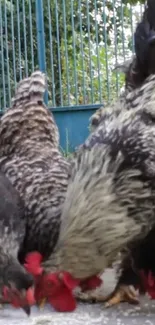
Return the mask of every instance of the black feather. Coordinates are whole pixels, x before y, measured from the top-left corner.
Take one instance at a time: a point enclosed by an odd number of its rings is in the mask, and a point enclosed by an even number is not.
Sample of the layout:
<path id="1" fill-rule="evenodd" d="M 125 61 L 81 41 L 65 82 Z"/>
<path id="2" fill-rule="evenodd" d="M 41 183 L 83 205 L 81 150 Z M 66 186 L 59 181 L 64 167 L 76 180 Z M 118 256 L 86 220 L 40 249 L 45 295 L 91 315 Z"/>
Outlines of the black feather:
<path id="1" fill-rule="evenodd" d="M 141 67 L 143 71 L 143 73 L 145 72 L 147 77 L 150 74 L 155 72 L 155 2 L 152 0 L 148 0 L 148 1 L 143 17 L 142 21 L 139 23 L 137 27 L 134 35 L 135 45 L 135 50 L 137 61 L 137 62 Z"/>

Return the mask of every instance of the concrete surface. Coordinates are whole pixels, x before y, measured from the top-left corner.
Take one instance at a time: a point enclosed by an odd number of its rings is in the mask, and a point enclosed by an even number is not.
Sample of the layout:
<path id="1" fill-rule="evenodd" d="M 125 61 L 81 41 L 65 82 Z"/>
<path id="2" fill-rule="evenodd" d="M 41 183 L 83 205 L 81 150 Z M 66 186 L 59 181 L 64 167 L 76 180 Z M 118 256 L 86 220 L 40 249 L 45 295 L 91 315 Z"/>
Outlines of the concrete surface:
<path id="1" fill-rule="evenodd" d="M 43 311 L 39 312 L 37 308 L 33 306 L 31 315 L 29 318 L 20 310 L 15 310 L 9 306 L 5 306 L 3 310 L 0 310 L 0 325 L 22 325 L 43 325 L 107 325 L 155 325 L 155 301 L 150 301 L 148 297 L 142 297 L 140 306 L 132 306 L 125 303 L 118 306 L 114 308 L 107 309 L 102 306 L 104 305 L 96 304 L 85 304 L 79 303 L 77 308 L 75 312 L 69 313 L 59 313 L 54 311 L 51 307 L 47 305 Z M 104 292 L 108 293 L 107 292 L 112 289 L 115 283 L 113 271 L 108 269 L 104 276 Z"/>

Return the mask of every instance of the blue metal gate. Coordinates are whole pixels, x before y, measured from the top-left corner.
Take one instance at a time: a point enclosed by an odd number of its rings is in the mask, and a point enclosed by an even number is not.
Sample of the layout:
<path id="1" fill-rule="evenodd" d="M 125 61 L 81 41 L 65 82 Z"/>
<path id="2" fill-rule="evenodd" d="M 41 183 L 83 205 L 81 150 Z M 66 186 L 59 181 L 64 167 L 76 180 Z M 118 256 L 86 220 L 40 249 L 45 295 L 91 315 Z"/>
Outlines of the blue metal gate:
<path id="1" fill-rule="evenodd" d="M 90 116 L 95 109 L 101 106 L 101 104 L 116 98 L 123 84 L 124 80 L 121 74 L 113 72 L 113 68 L 117 62 L 122 61 L 130 56 L 133 51 L 133 32 L 136 23 L 142 11 L 142 5 L 131 6 L 127 1 L 119 0 L 80 0 L 76 1 L 72 0 L 0 0 L 0 108 L 2 110 L 9 106 L 17 82 L 24 77 L 30 74 L 35 69 L 39 68 L 47 74 L 48 80 L 48 91 L 45 98 L 49 108 L 53 110 L 57 122 L 59 127 L 61 138 L 61 144 L 65 149 L 66 139 L 69 139 L 71 149 L 82 142 L 88 134 L 88 121 Z"/>

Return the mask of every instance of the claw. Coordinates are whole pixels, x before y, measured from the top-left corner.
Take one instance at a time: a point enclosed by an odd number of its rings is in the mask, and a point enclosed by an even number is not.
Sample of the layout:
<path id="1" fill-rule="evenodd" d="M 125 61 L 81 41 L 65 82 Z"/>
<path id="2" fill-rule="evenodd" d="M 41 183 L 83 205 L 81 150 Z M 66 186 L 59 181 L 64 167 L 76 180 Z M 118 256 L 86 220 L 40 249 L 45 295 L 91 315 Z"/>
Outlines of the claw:
<path id="1" fill-rule="evenodd" d="M 131 304 L 138 304 L 139 302 L 138 296 L 138 292 L 133 286 L 121 285 L 120 285 L 104 300 L 105 302 L 105 307 L 110 307 L 118 304 L 122 302 L 127 302 Z"/>
<path id="2" fill-rule="evenodd" d="M 110 307 L 118 304 L 122 302 L 127 302 L 131 304 L 139 304 L 138 293 L 133 286 L 121 285 L 122 286 L 118 286 L 110 295 L 106 296 L 106 297 L 100 294 L 89 292 L 91 293 L 86 293 L 84 294 L 80 292 L 77 297 L 77 295 L 76 294 L 77 299 L 82 301 L 85 302 L 102 303 L 104 302 L 105 303 L 105 307 Z"/>

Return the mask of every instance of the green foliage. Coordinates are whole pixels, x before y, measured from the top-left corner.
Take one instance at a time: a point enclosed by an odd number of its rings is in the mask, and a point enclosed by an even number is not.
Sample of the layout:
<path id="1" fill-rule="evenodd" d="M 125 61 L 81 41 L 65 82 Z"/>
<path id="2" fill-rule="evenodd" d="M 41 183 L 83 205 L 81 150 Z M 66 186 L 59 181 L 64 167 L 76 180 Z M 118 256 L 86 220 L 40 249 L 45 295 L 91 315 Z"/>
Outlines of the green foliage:
<path id="1" fill-rule="evenodd" d="M 146 0 L 138 0 L 140 1 L 136 0 L 122 0 L 124 4 L 126 4 L 130 3 L 132 5 L 136 5 L 138 3 L 145 4 L 146 2 Z"/>
<path id="2" fill-rule="evenodd" d="M 0 31 L 0 74 L 3 78 L 0 79 L 0 91 L 1 99 L 0 97 L 1 108 L 4 108 L 5 104 L 4 99 L 6 99 L 6 106 L 10 105 L 10 97 L 13 96 L 14 88 L 17 82 L 22 78 L 29 74 L 32 70 L 34 65 L 38 69 L 37 47 L 35 15 L 32 14 L 32 21 L 30 21 L 30 8 L 28 0 L 21 1 L 11 0 L 1 0 L 0 11 L 1 17 L 0 22 L 1 26 Z M 31 5 L 33 13 L 35 12 L 35 0 L 33 0 Z M 32 44 L 30 38 L 30 31 L 33 35 Z"/>
<path id="3" fill-rule="evenodd" d="M 121 0 L 81 0 L 77 1 L 71 0 L 43 0 L 44 14 L 44 28 L 46 60 L 46 67 L 48 78 L 49 90 L 49 106 L 55 106 L 97 103 L 114 99 L 118 94 L 124 82 L 123 76 L 113 72 L 116 61 L 121 61 L 126 57 L 130 56 L 133 50 L 132 30 L 133 30 L 140 11 L 138 7 L 133 7 L 133 17 L 132 12 L 131 1 Z M 16 83 L 22 78 L 38 67 L 37 31 L 36 26 L 36 13 L 35 0 L 1 0 L 0 5 L 1 16 L 0 21 L 0 74 L 2 77 L 0 80 L 0 106 L 4 108 L 10 104 L 10 98 L 13 94 Z"/>

